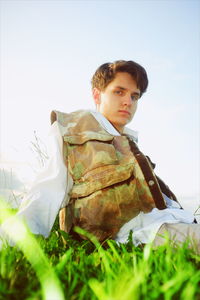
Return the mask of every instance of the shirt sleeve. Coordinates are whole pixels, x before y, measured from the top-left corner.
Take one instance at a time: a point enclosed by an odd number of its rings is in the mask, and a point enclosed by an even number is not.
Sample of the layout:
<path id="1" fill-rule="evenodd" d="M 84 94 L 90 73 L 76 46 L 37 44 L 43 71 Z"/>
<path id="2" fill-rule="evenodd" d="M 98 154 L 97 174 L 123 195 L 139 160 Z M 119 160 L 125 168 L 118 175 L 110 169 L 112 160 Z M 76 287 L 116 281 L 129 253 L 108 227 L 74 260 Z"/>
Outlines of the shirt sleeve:
<path id="1" fill-rule="evenodd" d="M 23 219 L 33 234 L 40 234 L 46 237 L 49 235 L 58 213 L 61 208 L 67 205 L 69 198 L 68 194 L 73 185 L 73 181 L 65 165 L 63 158 L 63 140 L 59 128 L 58 123 L 55 121 L 51 128 L 49 139 L 50 157 L 46 165 L 38 175 L 29 191 L 22 201 L 20 208 L 17 214 L 17 216 Z M 6 231 L 6 221 L 1 228 Z"/>

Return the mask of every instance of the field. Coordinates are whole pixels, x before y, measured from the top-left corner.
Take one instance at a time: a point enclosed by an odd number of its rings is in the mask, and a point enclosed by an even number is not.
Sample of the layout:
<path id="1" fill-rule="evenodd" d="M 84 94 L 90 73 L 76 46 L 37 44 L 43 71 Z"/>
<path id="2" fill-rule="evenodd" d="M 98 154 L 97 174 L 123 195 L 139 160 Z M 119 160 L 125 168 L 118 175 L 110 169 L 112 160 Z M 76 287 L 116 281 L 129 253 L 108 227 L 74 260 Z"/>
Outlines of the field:
<path id="1" fill-rule="evenodd" d="M 90 299 L 111 300 L 170 299 L 191 300 L 200 299 L 200 257 L 187 248 L 187 244 L 175 249 L 171 246 L 169 241 L 166 238 L 166 244 L 156 249 L 152 249 L 152 245 L 147 245 L 143 247 L 134 247 L 130 237 L 128 244 L 122 244 L 118 245 L 115 241 L 110 240 L 100 246 L 94 239 L 81 241 L 76 240 L 69 235 L 59 230 L 58 225 L 57 219 L 51 234 L 47 240 L 40 236 L 34 237 L 28 233 L 19 234 L 25 236 L 18 241 L 18 247 L 4 247 L 0 253 L 0 300 L 21 300 L 25 299 L 32 300 L 46 299 L 51 300 L 59 300 L 69 299 L 73 300 Z M 63 243 L 63 236 L 66 240 L 66 244 Z"/>

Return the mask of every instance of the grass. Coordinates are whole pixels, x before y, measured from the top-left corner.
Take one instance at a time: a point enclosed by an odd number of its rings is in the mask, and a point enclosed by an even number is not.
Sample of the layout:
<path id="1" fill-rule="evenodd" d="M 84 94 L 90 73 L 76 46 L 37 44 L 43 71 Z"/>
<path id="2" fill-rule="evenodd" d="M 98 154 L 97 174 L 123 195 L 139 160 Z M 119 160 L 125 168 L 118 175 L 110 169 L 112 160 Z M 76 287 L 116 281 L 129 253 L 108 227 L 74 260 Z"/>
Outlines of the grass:
<path id="1" fill-rule="evenodd" d="M 200 256 L 196 255 L 188 249 L 186 244 L 181 247 L 175 249 L 171 247 L 170 242 L 166 240 L 166 244 L 154 250 L 152 248 L 150 244 L 143 247 L 134 247 L 130 237 L 127 244 L 118 244 L 112 239 L 101 245 L 95 240 L 90 241 L 86 240 L 80 242 L 58 229 L 58 219 L 56 222 L 49 238 L 45 239 L 40 236 L 36 237 L 32 236 L 33 240 L 29 244 L 34 251 L 32 251 L 32 260 L 23 247 L 4 247 L 0 253 L 0 300 L 19 299 L 40 300 L 38 299 L 52 300 L 69 299 L 74 300 L 89 299 L 112 300 L 169 299 L 191 300 L 200 299 Z M 53 283 L 51 280 L 55 274 L 54 280 L 59 283 L 64 297 L 54 295 L 52 287 Z M 45 277 L 46 283 L 51 282 L 51 284 L 45 287 L 53 293 L 45 293 L 42 281 Z M 38 247 L 36 251 L 33 249 L 36 241 Z M 63 236 L 66 240 L 66 244 L 63 243 Z"/>

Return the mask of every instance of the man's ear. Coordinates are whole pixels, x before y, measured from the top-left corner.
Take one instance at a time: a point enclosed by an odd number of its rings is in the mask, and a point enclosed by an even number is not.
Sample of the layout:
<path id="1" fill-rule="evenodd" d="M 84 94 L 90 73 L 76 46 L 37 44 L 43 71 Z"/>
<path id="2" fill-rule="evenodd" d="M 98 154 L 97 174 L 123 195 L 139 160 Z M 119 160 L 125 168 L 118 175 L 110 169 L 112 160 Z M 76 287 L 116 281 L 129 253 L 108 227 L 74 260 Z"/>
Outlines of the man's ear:
<path id="1" fill-rule="evenodd" d="M 96 105 L 100 104 L 100 90 L 96 88 L 93 88 L 92 91 L 93 98 Z"/>

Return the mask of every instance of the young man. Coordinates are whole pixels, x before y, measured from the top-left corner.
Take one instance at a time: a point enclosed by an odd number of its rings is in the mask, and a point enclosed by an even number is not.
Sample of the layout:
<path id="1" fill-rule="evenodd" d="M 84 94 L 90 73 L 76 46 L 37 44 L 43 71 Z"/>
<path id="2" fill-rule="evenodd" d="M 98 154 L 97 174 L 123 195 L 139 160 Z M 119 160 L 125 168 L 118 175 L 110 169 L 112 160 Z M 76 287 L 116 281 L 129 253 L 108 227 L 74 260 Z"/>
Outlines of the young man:
<path id="1" fill-rule="evenodd" d="M 194 224 L 194 216 L 181 208 L 174 195 L 170 190 L 155 174 L 153 170 L 154 164 L 137 147 L 137 136 L 135 132 L 125 127 L 132 119 L 136 111 L 138 102 L 148 85 L 147 74 L 143 67 L 132 61 L 115 61 L 117 62 L 104 64 L 98 68 L 92 79 L 92 91 L 97 111 L 78 111 L 69 114 L 53 111 L 51 116 L 54 145 L 54 151 L 44 174 L 39 176 L 32 189 L 27 196 L 18 214 L 25 219 L 33 233 L 48 236 L 57 215 L 60 209 L 60 228 L 68 232 L 73 232 L 74 226 L 78 226 L 92 234 L 101 242 L 109 238 L 115 239 L 120 242 L 126 242 L 130 231 L 133 230 L 133 241 L 136 245 L 153 241 L 155 245 L 161 244 L 165 240 L 159 235 L 167 231 L 175 241 L 184 242 L 187 238 L 191 238 L 197 244 L 197 248 L 200 253 L 200 224 Z"/>

